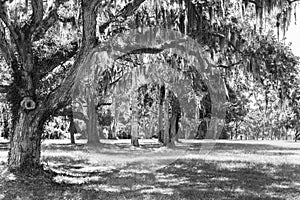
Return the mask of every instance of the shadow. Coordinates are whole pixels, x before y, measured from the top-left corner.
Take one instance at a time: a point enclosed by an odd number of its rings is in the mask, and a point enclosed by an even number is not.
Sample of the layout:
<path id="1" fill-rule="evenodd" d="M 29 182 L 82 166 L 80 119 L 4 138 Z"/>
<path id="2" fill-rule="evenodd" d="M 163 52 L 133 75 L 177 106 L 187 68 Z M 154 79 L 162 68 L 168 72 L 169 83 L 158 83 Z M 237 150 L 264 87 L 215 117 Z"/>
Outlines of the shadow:
<path id="1" fill-rule="evenodd" d="M 42 162 L 49 163 L 59 163 L 61 165 L 73 167 L 76 167 L 76 165 L 84 164 L 88 164 L 89 163 L 89 159 L 75 158 L 67 156 L 58 156 L 44 155 L 42 159 Z"/>
<path id="2" fill-rule="evenodd" d="M 57 173 L 52 181 L 47 181 L 43 177 L 25 178 L 19 177 L 14 180 L 9 180 L 1 179 L 0 190 L 5 197 L 1 199 L 35 199 L 148 199 L 186 199 L 190 200 L 209 199 L 251 199 L 276 200 L 291 199 L 300 195 L 300 176 L 300 169 L 298 165 L 287 165 L 255 164 L 248 162 L 215 161 L 193 160 L 177 160 L 176 162 L 156 171 L 146 171 L 141 162 L 130 163 L 125 166 L 109 170 L 105 169 L 101 170 L 82 171 L 83 166 L 55 166 L 60 169 L 63 168 L 67 173 Z M 70 161 L 74 164 L 78 161 Z M 64 180 L 58 183 L 59 179 Z"/>
<path id="3" fill-rule="evenodd" d="M 0 179 L 0 199 L 109 199 L 168 199 L 172 200 L 231 199 L 258 199 L 269 200 L 297 199 L 300 195 L 300 165 L 294 164 L 283 164 L 227 160 L 218 160 L 222 155 L 215 160 L 189 159 L 179 159 L 169 162 L 165 159 L 152 161 L 148 163 L 144 160 L 123 161 L 123 165 L 104 162 L 91 162 L 94 157 L 106 155 L 109 159 L 111 155 L 129 155 L 136 151 L 143 154 L 148 147 L 133 148 L 129 145 L 125 145 L 105 144 L 105 148 L 90 149 L 83 145 L 54 144 L 48 148 L 58 150 L 72 148 L 78 148 L 85 153 L 91 151 L 96 154 L 91 157 L 74 157 L 71 150 L 70 156 L 44 154 L 43 161 L 47 167 L 55 172 L 55 176 L 50 180 L 42 176 L 28 177 L 30 178 L 8 176 Z M 230 152 L 232 156 L 239 152 L 244 153 L 263 154 L 267 157 L 271 155 L 288 155 L 290 151 L 298 151 L 299 147 L 280 147 L 269 144 L 254 144 L 229 142 L 217 142 L 212 151 L 221 152 Z M 199 152 L 203 143 L 184 142 L 174 149 L 188 149 L 187 153 Z"/>
<path id="4" fill-rule="evenodd" d="M 179 191 L 185 198 L 194 199 L 193 197 L 205 196 L 214 199 L 214 198 L 218 199 L 221 197 L 226 197 L 230 199 L 286 199 L 279 197 L 283 194 L 300 194 L 300 188 L 291 185 L 295 180 L 295 179 L 282 171 L 287 168 L 290 169 L 294 172 L 298 171 L 295 167 L 289 165 L 282 169 L 281 166 L 257 164 L 256 165 L 246 162 L 233 162 L 229 161 L 223 162 L 215 161 L 211 162 L 198 160 L 180 160 L 157 172 L 162 174 L 166 177 L 170 176 L 174 179 L 179 180 L 184 180 L 189 184 L 181 183 L 174 186 L 174 190 Z M 171 187 L 167 180 L 166 182 L 160 185 L 160 187 Z M 270 171 L 275 171 L 275 173 L 270 173 Z M 297 180 L 300 181 L 299 176 Z"/>

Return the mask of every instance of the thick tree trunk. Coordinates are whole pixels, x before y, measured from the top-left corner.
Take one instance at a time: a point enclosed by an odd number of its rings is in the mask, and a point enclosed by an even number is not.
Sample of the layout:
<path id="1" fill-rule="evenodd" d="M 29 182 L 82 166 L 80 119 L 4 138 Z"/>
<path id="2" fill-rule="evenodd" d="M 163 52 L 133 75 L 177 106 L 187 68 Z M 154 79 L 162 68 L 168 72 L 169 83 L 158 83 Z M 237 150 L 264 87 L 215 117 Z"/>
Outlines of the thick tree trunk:
<path id="1" fill-rule="evenodd" d="M 8 161 L 8 165 L 9 169 L 14 170 L 20 170 L 25 171 L 38 169 L 40 167 L 41 147 L 41 137 L 45 120 L 43 113 L 39 112 L 33 112 L 27 113 L 20 110 L 18 119 L 15 121 L 14 125 L 13 132 L 10 137 L 10 147 Z"/>

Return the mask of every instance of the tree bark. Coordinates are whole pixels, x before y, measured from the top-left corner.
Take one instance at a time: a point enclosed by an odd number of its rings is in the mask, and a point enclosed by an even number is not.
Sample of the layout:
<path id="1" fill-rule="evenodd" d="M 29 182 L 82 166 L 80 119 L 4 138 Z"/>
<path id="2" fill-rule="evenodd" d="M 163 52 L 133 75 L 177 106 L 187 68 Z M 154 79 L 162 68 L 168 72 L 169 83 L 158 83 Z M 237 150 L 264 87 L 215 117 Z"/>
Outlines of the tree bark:
<path id="1" fill-rule="evenodd" d="M 87 108 L 88 118 L 86 126 L 87 128 L 87 133 L 88 139 L 87 144 L 90 145 L 99 145 L 100 143 L 98 134 L 97 129 L 97 122 L 98 124 L 97 116 L 95 100 L 94 96 L 90 90 L 91 90 L 90 86 L 87 90 L 88 90 L 87 94 L 90 95 L 86 97 L 87 103 Z"/>
<path id="2" fill-rule="evenodd" d="M 164 136 L 163 127 L 163 106 L 165 98 L 165 87 L 163 84 L 162 87 L 161 85 L 159 89 L 160 91 L 160 95 L 158 109 L 158 138 L 159 142 L 163 143 L 164 142 L 164 138 L 163 134 Z"/>
<path id="3" fill-rule="evenodd" d="M 45 113 L 37 111 L 27 112 L 20 110 L 18 119 L 14 121 L 13 131 L 10 137 L 10 147 L 9 152 L 8 165 L 9 169 L 13 170 L 17 170 L 28 171 L 34 170 L 40 167 L 41 145 L 41 139 L 43 128 L 44 123 L 46 120 Z"/>
<path id="4" fill-rule="evenodd" d="M 75 123 L 74 120 L 73 113 L 72 113 L 68 116 L 70 123 L 69 129 L 71 144 L 75 144 L 75 137 L 74 135 L 77 130 L 76 129 Z"/>
<path id="5" fill-rule="evenodd" d="M 139 146 L 138 137 L 138 128 L 137 113 L 138 115 L 137 106 L 137 99 L 135 90 L 136 90 L 137 83 L 136 76 L 136 72 L 135 74 L 136 69 L 134 69 L 132 73 L 132 83 L 133 93 L 131 96 L 131 107 L 132 111 L 131 122 L 131 143 L 132 145 L 137 147 Z"/>
<path id="6" fill-rule="evenodd" d="M 112 131 L 113 129 L 112 135 L 113 133 L 113 138 L 116 138 L 117 136 L 118 124 L 119 114 L 119 110 L 117 109 L 118 101 L 118 96 L 116 95 L 114 95 L 114 118 L 113 123 L 113 127 Z"/>
<path id="7" fill-rule="evenodd" d="M 163 142 L 164 146 L 167 146 L 169 143 L 169 130 L 170 126 L 169 121 L 169 102 L 167 98 L 166 99 L 164 102 L 164 138 L 163 136 L 164 140 Z M 168 92 L 166 89 L 166 97 L 168 96 Z"/>
<path id="8" fill-rule="evenodd" d="M 170 147 L 174 147 L 175 145 L 175 139 L 177 134 L 176 129 L 177 116 L 175 113 L 173 116 L 173 113 L 170 119 L 169 126 L 170 124 L 169 133 L 169 137 L 168 146 Z"/>
<path id="9" fill-rule="evenodd" d="M 163 143 L 163 131 L 162 133 L 163 127 L 162 128 L 163 118 L 163 106 L 160 102 L 158 106 L 159 107 L 158 110 L 158 131 L 157 135 L 158 133 L 158 138 L 159 142 Z"/>

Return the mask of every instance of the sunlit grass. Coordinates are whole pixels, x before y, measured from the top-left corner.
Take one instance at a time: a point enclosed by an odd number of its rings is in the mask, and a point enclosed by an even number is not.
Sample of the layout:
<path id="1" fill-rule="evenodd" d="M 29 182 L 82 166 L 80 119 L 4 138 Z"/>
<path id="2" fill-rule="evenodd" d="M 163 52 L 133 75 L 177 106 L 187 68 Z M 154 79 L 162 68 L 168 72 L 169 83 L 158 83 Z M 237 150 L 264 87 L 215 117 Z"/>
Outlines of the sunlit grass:
<path id="1" fill-rule="evenodd" d="M 142 147 L 138 148 L 131 148 L 129 140 L 106 141 L 98 148 L 92 148 L 84 145 L 84 140 L 75 145 L 70 145 L 68 141 L 47 141 L 43 142 L 42 160 L 46 168 L 50 168 L 57 173 L 52 182 L 34 177 L 30 180 L 19 178 L 14 180 L 2 179 L 0 189 L 5 197 L 1 199 L 14 199 L 18 196 L 22 199 L 133 199 L 237 199 L 297 199 L 300 195 L 300 143 L 285 141 L 216 141 L 182 140 L 175 149 L 160 148 L 156 147 L 146 148 L 152 140 L 141 141 Z M 7 148 L 1 148 L 0 159 L 4 162 L 7 157 Z M 40 188 L 40 192 L 36 192 L 36 188 Z M 4 169 L 3 162 L 0 169 Z M 203 150 L 206 146 L 210 147 Z"/>

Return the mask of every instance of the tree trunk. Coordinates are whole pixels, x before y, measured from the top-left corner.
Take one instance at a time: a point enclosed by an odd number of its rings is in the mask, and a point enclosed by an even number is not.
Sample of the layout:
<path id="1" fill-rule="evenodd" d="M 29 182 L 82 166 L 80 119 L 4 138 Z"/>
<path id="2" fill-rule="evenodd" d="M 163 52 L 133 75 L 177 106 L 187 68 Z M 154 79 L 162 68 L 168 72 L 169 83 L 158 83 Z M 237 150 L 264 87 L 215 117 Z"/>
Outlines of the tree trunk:
<path id="1" fill-rule="evenodd" d="M 74 120 L 73 113 L 72 113 L 67 117 L 69 117 L 70 123 L 69 129 L 70 135 L 71 144 L 75 144 L 75 135 L 74 137 L 75 132 L 77 132 Z"/>
<path id="2" fill-rule="evenodd" d="M 164 134 L 163 129 L 163 105 L 165 98 L 165 88 L 166 87 L 162 86 L 159 88 L 160 92 L 160 96 L 158 108 L 158 138 L 159 142 L 163 143 L 164 140 L 163 137 L 164 139 L 163 132 Z"/>
<path id="3" fill-rule="evenodd" d="M 162 142 L 163 144 L 163 131 L 162 133 L 163 127 L 162 128 L 163 124 L 163 105 L 159 103 L 158 114 L 158 138 L 159 142 Z"/>
<path id="4" fill-rule="evenodd" d="M 235 138 L 237 141 L 238 137 L 238 124 L 236 120 L 235 122 Z"/>
<path id="5" fill-rule="evenodd" d="M 163 142 L 164 146 L 167 146 L 169 143 L 169 130 L 170 126 L 169 121 L 169 101 L 166 99 L 164 102 L 164 138 L 163 136 L 164 140 Z M 168 96 L 168 91 L 166 91 L 166 96 Z"/>
<path id="6" fill-rule="evenodd" d="M 116 95 L 114 95 L 114 115 L 113 126 L 112 130 L 113 138 L 116 138 L 117 136 L 118 127 L 119 111 L 117 108 L 118 102 L 118 96 Z"/>
<path id="7" fill-rule="evenodd" d="M 88 139 L 87 144 L 92 145 L 96 145 L 100 144 L 99 138 L 97 130 L 97 122 L 98 122 L 97 118 L 96 107 L 94 99 L 94 95 L 88 95 L 90 96 L 86 98 L 87 100 L 87 108 L 88 118 L 86 126 L 87 128 L 87 133 Z M 88 94 L 91 94 L 90 88 L 87 89 L 89 90 Z"/>
<path id="8" fill-rule="evenodd" d="M 43 128 L 44 123 L 46 118 L 44 117 L 44 113 L 35 111 L 29 112 L 19 111 L 19 115 L 14 124 L 13 131 L 10 137 L 10 145 L 8 161 L 8 165 L 9 169 L 14 170 L 31 171 L 40 168 L 41 146 L 41 139 Z"/>
<path id="9" fill-rule="evenodd" d="M 136 69 L 134 69 L 132 73 L 132 83 L 133 93 L 131 96 L 131 108 L 132 112 L 131 121 L 131 143 L 132 145 L 137 147 L 139 146 L 138 137 L 138 128 L 137 113 L 138 115 L 137 106 L 137 102 L 136 89 L 137 83 L 136 76 L 136 72 L 135 74 Z"/>
<path id="10" fill-rule="evenodd" d="M 98 130 L 99 134 L 99 138 L 102 139 L 107 139 L 104 134 L 103 129 L 103 125 L 99 125 L 99 129 Z"/>
<path id="11" fill-rule="evenodd" d="M 131 129 L 131 144 L 136 147 L 139 147 L 138 134 L 138 124 L 136 120 L 136 117 L 132 116 Z"/>
<path id="12" fill-rule="evenodd" d="M 169 142 L 168 146 L 170 147 L 174 147 L 175 145 L 175 141 L 177 133 L 176 128 L 177 119 L 177 115 L 175 114 L 171 116 L 169 126 L 170 124 L 169 133 Z"/>

